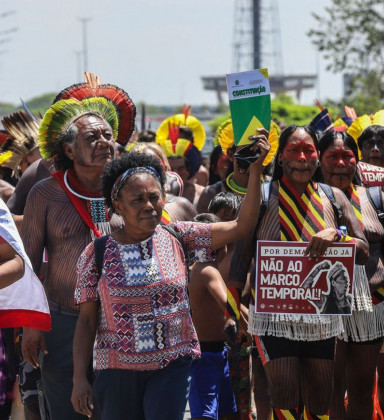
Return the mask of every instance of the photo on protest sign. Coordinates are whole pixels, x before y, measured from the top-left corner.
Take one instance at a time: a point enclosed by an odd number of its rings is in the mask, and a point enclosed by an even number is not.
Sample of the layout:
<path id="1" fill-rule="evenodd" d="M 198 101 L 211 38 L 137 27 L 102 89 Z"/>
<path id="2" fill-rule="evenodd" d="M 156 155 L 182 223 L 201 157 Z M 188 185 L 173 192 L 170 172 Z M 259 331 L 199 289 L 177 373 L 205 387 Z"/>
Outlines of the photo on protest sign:
<path id="1" fill-rule="evenodd" d="M 257 241 L 256 260 L 255 309 L 257 313 L 321 314 L 332 315 L 350 315 L 352 311 L 355 250 L 355 244 L 349 243 L 335 243 L 327 249 L 325 255 L 316 261 L 304 255 L 308 243 L 304 242 Z"/>

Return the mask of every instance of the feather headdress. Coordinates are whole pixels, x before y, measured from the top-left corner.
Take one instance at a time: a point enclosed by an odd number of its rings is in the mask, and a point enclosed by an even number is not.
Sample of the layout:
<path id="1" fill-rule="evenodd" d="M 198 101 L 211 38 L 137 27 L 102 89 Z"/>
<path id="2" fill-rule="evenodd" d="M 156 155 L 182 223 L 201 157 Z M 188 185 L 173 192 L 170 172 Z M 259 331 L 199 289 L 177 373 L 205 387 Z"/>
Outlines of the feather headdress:
<path id="1" fill-rule="evenodd" d="M 364 130 L 368 127 L 372 125 L 377 125 L 384 126 L 384 109 L 379 111 L 378 111 L 373 115 L 368 115 L 366 114 L 359 117 L 351 124 L 347 132 L 349 134 L 354 138 L 356 142 Z"/>
<path id="2" fill-rule="evenodd" d="M 29 113 L 24 110 L 20 110 L 7 116 L 2 119 L 2 124 L 8 135 L 8 139 L 3 147 L 3 151 L 10 151 L 13 155 L 3 163 L 3 166 L 10 168 L 15 172 L 18 168 L 24 157 L 39 147 L 39 125 L 41 120 L 41 116 L 33 116 L 34 120 Z"/>
<path id="3" fill-rule="evenodd" d="M 218 128 L 215 135 L 214 140 L 215 145 L 220 144 L 222 148 L 224 154 L 227 154 L 228 149 L 232 148 L 235 144 L 232 123 L 231 118 L 227 118 Z M 272 121 L 269 135 L 268 140 L 271 145 L 270 150 L 263 163 L 264 166 L 267 166 L 273 159 L 276 153 L 278 148 L 279 136 L 279 129 L 277 125 Z"/>
<path id="4" fill-rule="evenodd" d="M 47 160 L 52 158 L 58 154 L 61 148 L 60 139 L 60 135 L 66 131 L 71 124 L 83 115 L 91 113 L 99 115 L 112 127 L 114 140 L 118 134 L 118 117 L 114 106 L 111 101 L 101 97 L 92 97 L 88 99 L 80 100 L 72 98 L 64 100 L 60 100 L 52 105 L 45 114 L 41 123 L 39 131 L 40 151 L 42 156 Z"/>
<path id="5" fill-rule="evenodd" d="M 181 114 L 176 114 L 164 120 L 159 127 L 156 133 L 156 141 L 163 149 L 168 159 L 180 157 L 185 158 L 188 162 L 189 174 L 189 178 L 192 178 L 196 173 L 202 163 L 202 158 L 201 151 L 204 147 L 206 136 L 205 130 L 202 124 L 198 119 L 191 115 L 191 106 L 184 105 Z M 193 135 L 193 140 L 180 137 L 181 127 L 188 127 L 191 131 Z"/>
<path id="6" fill-rule="evenodd" d="M 92 73 L 85 72 L 84 74 L 86 82 L 84 83 L 75 84 L 61 91 L 54 100 L 54 103 L 60 100 L 72 98 L 76 99 L 80 101 L 93 97 L 102 97 L 112 102 L 115 107 L 119 122 L 119 131 L 116 141 L 122 145 L 126 145 L 130 139 L 135 128 L 136 107 L 129 96 L 123 89 L 111 84 L 101 84 L 100 78 Z"/>
<path id="7" fill-rule="evenodd" d="M 193 144 L 197 149 L 201 151 L 204 146 L 206 138 L 206 133 L 204 127 L 200 121 L 194 116 L 190 115 L 191 111 L 191 107 L 186 107 L 184 104 L 183 109 L 183 113 L 174 115 L 164 120 L 160 125 L 156 133 L 156 139 L 157 143 L 161 144 L 165 140 L 171 138 L 172 134 L 172 130 L 177 130 L 178 127 L 182 126 L 186 126 L 192 131 L 193 135 Z"/>

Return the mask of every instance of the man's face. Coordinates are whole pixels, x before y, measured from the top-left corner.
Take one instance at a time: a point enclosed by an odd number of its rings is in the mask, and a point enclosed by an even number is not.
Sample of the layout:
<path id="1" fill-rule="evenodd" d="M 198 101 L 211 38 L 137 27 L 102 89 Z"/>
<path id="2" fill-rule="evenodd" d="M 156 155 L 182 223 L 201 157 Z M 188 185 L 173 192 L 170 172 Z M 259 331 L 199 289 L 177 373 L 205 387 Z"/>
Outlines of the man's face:
<path id="1" fill-rule="evenodd" d="M 189 172 L 185 159 L 181 158 L 171 158 L 169 159 L 169 163 L 171 167 L 171 171 L 175 172 L 179 175 L 183 182 L 187 181 L 189 177 Z"/>
<path id="2" fill-rule="evenodd" d="M 113 159 L 115 150 L 112 129 L 106 121 L 100 117 L 92 115 L 86 115 L 79 118 L 74 124 L 77 130 L 76 138 L 73 145 L 68 145 L 66 151 L 67 155 L 78 165 L 86 167 L 99 167 L 104 168 L 107 162 Z"/>
<path id="3" fill-rule="evenodd" d="M 362 161 L 374 165 L 384 167 L 384 139 L 377 136 L 376 138 L 368 139 L 363 142 L 361 151 L 362 155 Z"/>

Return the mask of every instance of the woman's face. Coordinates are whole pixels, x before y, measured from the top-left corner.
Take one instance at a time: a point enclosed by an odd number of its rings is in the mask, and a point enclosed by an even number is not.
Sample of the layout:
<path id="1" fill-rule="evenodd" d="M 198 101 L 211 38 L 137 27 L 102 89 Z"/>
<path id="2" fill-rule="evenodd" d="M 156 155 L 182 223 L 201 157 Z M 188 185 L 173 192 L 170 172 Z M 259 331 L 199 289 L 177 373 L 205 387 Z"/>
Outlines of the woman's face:
<path id="1" fill-rule="evenodd" d="M 164 204 L 164 199 L 159 182 L 152 175 L 145 173 L 139 173 L 132 176 L 123 186 L 119 192 L 118 199 L 113 202 L 116 211 L 123 217 L 125 226 L 125 231 L 131 233 L 135 237 L 150 237 L 160 221 Z"/>
<path id="2" fill-rule="evenodd" d="M 353 151 L 340 139 L 336 139 L 324 152 L 321 157 L 321 169 L 324 181 L 326 184 L 345 190 L 351 185 L 353 178 L 356 172 L 357 162 Z"/>
<path id="3" fill-rule="evenodd" d="M 318 165 L 318 154 L 312 138 L 305 130 L 299 128 L 290 136 L 282 152 L 279 154 L 278 159 L 282 167 L 283 173 L 293 185 L 305 185 L 310 181 L 316 170 Z"/>

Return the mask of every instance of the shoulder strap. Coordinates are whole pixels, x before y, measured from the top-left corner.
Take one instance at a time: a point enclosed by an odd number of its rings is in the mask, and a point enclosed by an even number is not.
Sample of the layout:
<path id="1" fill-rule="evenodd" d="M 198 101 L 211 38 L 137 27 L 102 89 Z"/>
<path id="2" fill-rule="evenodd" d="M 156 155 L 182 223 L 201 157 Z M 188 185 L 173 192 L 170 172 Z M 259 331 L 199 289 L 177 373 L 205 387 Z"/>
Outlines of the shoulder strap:
<path id="1" fill-rule="evenodd" d="M 382 197 L 382 192 L 381 187 L 377 186 L 375 187 L 371 187 L 367 188 L 367 195 L 369 200 L 373 206 L 377 214 L 379 219 L 383 226 L 384 226 L 384 215 Z"/>
<path id="2" fill-rule="evenodd" d="M 182 247 L 184 251 L 185 246 L 183 238 L 181 234 L 177 231 L 170 225 L 168 225 L 162 224 L 161 226 L 169 233 L 173 236 L 179 241 L 182 246 Z"/>
<path id="3" fill-rule="evenodd" d="M 104 256 L 105 246 L 109 235 L 105 235 L 103 236 L 95 239 L 94 242 L 95 255 L 95 259 L 98 275 L 98 279 L 100 279 L 102 272 Z"/>
<path id="4" fill-rule="evenodd" d="M 261 184 L 261 203 L 260 207 L 258 224 L 260 223 L 262 219 L 266 212 L 268 205 L 270 197 L 272 186 L 272 182 L 270 181 L 266 181 Z"/>
<path id="5" fill-rule="evenodd" d="M 339 227 L 342 223 L 343 212 L 341 207 L 340 204 L 336 201 L 333 190 L 329 185 L 323 183 L 319 183 L 320 186 L 327 197 L 331 203 L 332 206 L 338 222 Z"/>

